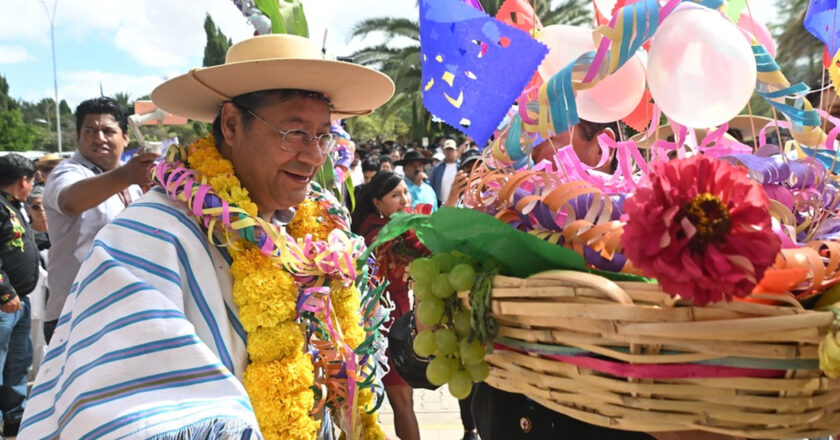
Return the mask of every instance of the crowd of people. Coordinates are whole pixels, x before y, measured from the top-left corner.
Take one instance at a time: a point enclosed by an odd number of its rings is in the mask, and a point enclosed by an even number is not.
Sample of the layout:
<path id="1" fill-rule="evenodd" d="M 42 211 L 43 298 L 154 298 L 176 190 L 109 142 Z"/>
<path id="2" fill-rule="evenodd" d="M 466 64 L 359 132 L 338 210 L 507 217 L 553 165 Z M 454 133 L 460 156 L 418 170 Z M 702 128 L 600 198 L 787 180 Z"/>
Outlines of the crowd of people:
<path id="1" fill-rule="evenodd" d="M 24 410 L 30 368 L 38 366 L 44 355 L 44 345 L 50 342 L 66 299 L 73 289 L 73 282 L 100 229 L 116 217 L 128 204 L 142 196 L 139 185 L 149 183 L 148 167 L 159 155 L 152 153 L 139 153 L 124 165 L 119 161 L 128 140 L 126 111 L 112 98 L 95 98 L 81 103 L 76 110 L 77 150 L 71 158 L 64 160 L 52 153 L 32 162 L 15 153 L 0 156 L 0 190 L 4 209 L 0 211 L 0 270 L 0 361 L 4 380 L 0 390 L 0 409 L 3 415 L 3 436 L 16 437 Z"/>

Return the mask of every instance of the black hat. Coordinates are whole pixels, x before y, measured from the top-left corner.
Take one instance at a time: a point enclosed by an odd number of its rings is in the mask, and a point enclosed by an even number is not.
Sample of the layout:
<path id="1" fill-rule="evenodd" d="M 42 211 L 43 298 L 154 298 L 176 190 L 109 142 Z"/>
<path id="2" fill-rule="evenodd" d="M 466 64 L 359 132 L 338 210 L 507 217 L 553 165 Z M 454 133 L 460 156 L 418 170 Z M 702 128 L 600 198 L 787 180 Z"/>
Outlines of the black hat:
<path id="1" fill-rule="evenodd" d="M 482 160 L 482 154 L 478 150 L 468 149 L 462 153 L 460 160 L 460 164 L 459 169 L 469 171 L 472 167 L 475 161 Z"/>
<path id="2" fill-rule="evenodd" d="M 432 163 L 434 159 L 425 157 L 422 153 L 416 150 L 408 150 L 405 154 L 401 160 L 395 162 L 395 165 L 402 166 L 408 163 L 418 161 L 425 163 Z"/>

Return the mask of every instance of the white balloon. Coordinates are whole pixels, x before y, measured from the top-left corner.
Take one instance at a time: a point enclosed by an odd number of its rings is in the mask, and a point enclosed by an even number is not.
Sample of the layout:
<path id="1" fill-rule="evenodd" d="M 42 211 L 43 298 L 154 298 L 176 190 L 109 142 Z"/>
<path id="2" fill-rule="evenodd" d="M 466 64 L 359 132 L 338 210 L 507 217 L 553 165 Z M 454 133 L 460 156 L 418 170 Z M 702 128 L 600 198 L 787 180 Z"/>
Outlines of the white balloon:
<path id="1" fill-rule="evenodd" d="M 750 46 L 733 23 L 718 12 L 702 6 L 682 4 L 664 21 L 653 37 L 647 65 L 647 78 L 652 97 L 662 111 L 676 122 L 694 128 L 707 128 L 720 125 L 740 113 L 752 95 L 755 87 L 757 73 L 755 59 Z"/>
<path id="2" fill-rule="evenodd" d="M 566 25 L 551 25 L 543 28 L 536 37 L 549 48 L 549 52 L 537 69 L 543 81 L 547 81 L 556 73 L 583 54 L 594 49 L 594 45 L 591 29 Z"/>

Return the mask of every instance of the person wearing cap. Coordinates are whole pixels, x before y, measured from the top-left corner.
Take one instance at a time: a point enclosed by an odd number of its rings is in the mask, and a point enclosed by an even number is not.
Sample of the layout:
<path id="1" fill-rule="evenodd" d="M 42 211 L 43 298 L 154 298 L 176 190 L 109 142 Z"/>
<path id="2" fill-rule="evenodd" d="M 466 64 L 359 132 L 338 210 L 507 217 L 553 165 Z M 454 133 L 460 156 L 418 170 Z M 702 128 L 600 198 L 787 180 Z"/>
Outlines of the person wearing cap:
<path id="1" fill-rule="evenodd" d="M 116 217 L 129 203 L 142 195 L 139 185 L 147 183 L 149 167 L 159 155 L 145 152 L 136 154 L 125 165 L 119 161 L 128 142 L 127 115 L 114 98 L 98 97 L 83 102 L 76 108 L 77 150 L 71 158 L 60 162 L 51 173 L 46 183 L 44 194 L 44 204 L 47 221 L 52 230 L 48 267 L 48 283 L 51 289 L 45 314 L 44 333 L 49 343 L 74 279 L 99 230 Z"/>
<path id="2" fill-rule="evenodd" d="M 447 206 L 452 207 L 461 206 L 462 202 L 462 197 L 467 188 L 469 181 L 469 175 L 476 164 L 483 162 L 481 154 L 478 150 L 467 149 L 462 154 L 458 170 L 452 183 L 447 198 L 441 206 Z"/>
<path id="3" fill-rule="evenodd" d="M 434 190 L 427 181 L 428 177 L 425 172 L 425 166 L 434 160 L 426 157 L 417 150 L 408 150 L 400 161 L 395 162 L 396 165 L 402 166 L 405 173 L 405 180 L 410 192 L 412 203 L 412 208 L 418 204 L 431 204 L 434 212 L 438 206 L 437 196 Z"/>
<path id="4" fill-rule="evenodd" d="M 385 74 L 359 65 L 324 58 L 320 45 L 302 36 L 270 34 L 247 39 L 231 46 L 223 65 L 195 69 L 160 84 L 150 95 L 156 106 L 172 114 L 212 123 L 212 133 L 186 149 L 172 149 L 158 168 L 171 170 L 155 178 L 157 185 L 100 231 L 77 276 L 32 391 L 21 428 L 21 438 L 89 438 L 224 439 L 315 438 L 328 433 L 332 425 L 310 416 L 306 401 L 317 403 L 305 375 L 317 374 L 304 341 L 304 326 L 294 321 L 294 313 L 272 302 L 246 309 L 233 301 L 234 291 L 244 295 L 241 283 L 268 280 L 254 302 L 266 295 L 281 296 L 283 291 L 298 292 L 298 280 L 263 254 L 253 241 L 230 242 L 203 221 L 202 213 L 167 190 L 183 195 L 190 182 L 172 182 L 163 190 L 161 178 L 186 167 L 197 174 L 200 162 L 205 174 L 231 166 L 234 174 L 218 174 L 242 198 L 247 190 L 247 218 L 261 228 L 253 234 L 281 234 L 303 200 L 321 203 L 311 197 L 318 189 L 313 180 L 337 141 L 330 121 L 373 112 L 393 95 L 395 85 Z M 274 313 L 283 313 L 286 330 L 300 336 L 300 345 L 288 340 L 286 357 L 263 352 L 248 356 L 256 339 L 278 340 L 269 332 L 278 328 L 272 319 Z M 380 428 L 367 414 L 358 414 L 356 427 Z M 268 389 L 284 394 L 273 400 L 256 392 Z M 250 278 L 254 264 L 260 264 L 261 279 Z M 321 191 L 331 210 L 338 202 Z M 282 349 L 263 340 L 263 350 Z M 259 364 L 267 369 L 261 372 L 245 368 Z M 218 198 L 234 196 L 216 192 Z M 246 314 L 256 321 L 244 321 Z"/>
<path id="5" fill-rule="evenodd" d="M 23 206 L 34 185 L 35 165 L 22 156 L 14 153 L 0 157 L 0 371 L 3 379 L 0 385 L 0 409 L 3 419 L 3 436 L 16 436 L 24 410 L 27 393 L 27 372 L 32 362 L 33 351 L 30 339 L 31 311 L 28 295 L 35 289 L 39 276 L 39 250 L 35 240 L 35 233 L 30 226 L 23 212 Z"/>
<path id="6" fill-rule="evenodd" d="M 443 161 L 432 169 L 431 176 L 431 185 L 437 196 L 440 205 L 447 201 L 450 191 L 452 185 L 459 167 L 458 155 L 458 149 L 454 140 L 450 139 L 446 139 L 443 144 L 443 151 L 444 157 Z"/>

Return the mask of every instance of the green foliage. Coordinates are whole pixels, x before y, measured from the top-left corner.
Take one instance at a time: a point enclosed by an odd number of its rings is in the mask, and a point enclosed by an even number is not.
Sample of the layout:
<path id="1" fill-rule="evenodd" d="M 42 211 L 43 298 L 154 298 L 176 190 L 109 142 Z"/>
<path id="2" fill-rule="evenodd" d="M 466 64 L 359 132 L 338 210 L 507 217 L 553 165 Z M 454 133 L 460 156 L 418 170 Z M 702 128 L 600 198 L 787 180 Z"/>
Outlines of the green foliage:
<path id="1" fill-rule="evenodd" d="M 576 26 L 587 24 L 591 21 L 591 17 L 592 3 L 587 0 L 564 0 L 558 5 L 554 6 L 555 1 L 544 1 L 536 2 L 536 14 L 539 18 L 542 25 L 546 26 L 554 24 L 564 24 Z M 490 15 L 495 16 L 505 0 L 480 0 L 485 12 Z"/>
<path id="2" fill-rule="evenodd" d="M 26 151 L 32 149 L 35 141 L 38 135 L 37 129 L 31 125 L 24 122 L 22 110 L 16 108 L 11 110 L 0 111 L 0 150 L 11 151 Z"/>
<path id="3" fill-rule="evenodd" d="M 304 14 L 303 6 L 300 0 L 255 0 L 256 7 L 271 20 L 271 29 L 272 33 L 283 34 L 291 34 L 305 37 L 309 37 L 308 26 L 306 18 Z"/>
<path id="4" fill-rule="evenodd" d="M 788 79 L 792 84 L 803 82 L 811 86 L 822 84 L 823 69 L 822 64 L 823 49 L 824 45 L 804 28 L 803 24 L 809 1 L 805 0 L 777 0 L 776 5 L 778 12 L 779 22 L 770 26 L 777 43 L 777 55 L 776 60 Z"/>
<path id="5" fill-rule="evenodd" d="M 348 131 L 354 139 L 371 139 L 378 135 L 382 136 L 383 139 L 394 139 L 400 135 L 406 135 L 409 131 L 409 127 L 406 121 L 405 115 L 388 115 L 384 112 L 378 112 L 371 115 L 361 116 L 348 119 L 345 121 Z"/>
<path id="6" fill-rule="evenodd" d="M 209 14 L 207 14 L 204 24 L 204 28 L 207 40 L 204 51 L 203 66 L 206 67 L 224 64 L 227 51 L 233 42 L 223 34 L 216 26 Z"/>
<path id="7" fill-rule="evenodd" d="M 119 104 L 126 113 L 130 115 L 134 113 L 134 102 L 130 98 L 130 94 L 125 92 L 119 92 L 114 95 L 114 98 Z"/>
<path id="8" fill-rule="evenodd" d="M 9 87 L 8 83 L 2 75 L 0 75 L 0 111 L 12 110 L 19 107 L 18 103 L 12 98 L 8 95 Z"/>

